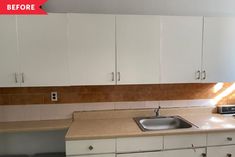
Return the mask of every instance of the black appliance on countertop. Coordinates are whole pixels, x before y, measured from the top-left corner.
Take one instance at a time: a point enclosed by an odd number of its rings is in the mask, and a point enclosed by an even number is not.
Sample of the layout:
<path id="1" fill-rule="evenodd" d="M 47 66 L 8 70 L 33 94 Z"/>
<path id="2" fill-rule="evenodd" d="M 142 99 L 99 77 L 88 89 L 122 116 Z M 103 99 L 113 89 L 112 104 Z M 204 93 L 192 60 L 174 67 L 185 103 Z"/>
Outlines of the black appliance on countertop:
<path id="1" fill-rule="evenodd" d="M 221 114 L 235 114 L 235 105 L 224 105 L 222 106 L 218 106 L 217 108 L 217 112 Z"/>

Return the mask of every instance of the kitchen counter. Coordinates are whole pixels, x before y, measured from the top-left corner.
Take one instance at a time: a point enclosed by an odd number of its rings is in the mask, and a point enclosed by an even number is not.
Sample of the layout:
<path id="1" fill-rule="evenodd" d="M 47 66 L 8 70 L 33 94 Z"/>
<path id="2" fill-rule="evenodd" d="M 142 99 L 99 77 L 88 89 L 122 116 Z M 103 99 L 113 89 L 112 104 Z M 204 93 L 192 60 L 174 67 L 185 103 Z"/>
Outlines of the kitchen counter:
<path id="1" fill-rule="evenodd" d="M 232 116 L 226 116 L 214 113 L 213 112 L 213 108 L 192 107 L 190 108 L 181 108 L 161 109 L 161 116 L 169 116 L 178 115 L 195 125 L 194 127 L 186 129 L 165 130 L 157 131 L 149 131 L 143 132 L 138 126 L 133 119 L 133 117 L 155 116 L 154 115 L 153 109 L 139 110 L 123 110 L 101 111 L 79 112 L 74 112 L 74 120 L 70 119 L 60 120 L 28 121 L 20 122 L 0 122 L 0 133 L 24 132 L 29 131 L 47 131 L 54 130 L 69 129 L 66 135 L 66 140 L 98 139 L 111 138 L 121 137 L 142 136 L 154 136 L 161 135 L 178 134 L 197 133 L 201 133 L 221 131 L 235 131 L 235 118 Z"/>
<path id="2" fill-rule="evenodd" d="M 133 119 L 133 117 L 154 116 L 153 110 L 130 110 L 104 111 L 82 112 L 78 112 L 74 113 L 74 120 L 71 125 L 68 131 L 66 136 L 66 140 L 75 140 L 92 139 L 113 138 L 120 137 L 143 136 L 154 136 L 161 135 L 178 134 L 197 133 L 201 133 L 221 131 L 228 131 L 235 130 L 235 118 L 231 116 L 226 116 L 214 113 L 213 112 L 214 108 L 202 107 L 194 107 L 192 108 L 182 108 L 162 109 L 161 112 L 162 116 L 169 116 L 178 115 L 195 125 L 195 127 L 184 129 L 165 130 L 157 131 L 151 131 L 143 132 L 138 126 Z"/>
<path id="3" fill-rule="evenodd" d="M 70 127 L 72 120 L 73 119 L 67 119 L 63 120 L 52 120 L 34 121 L 29 121 L 11 122 L 0 122 L 0 133 L 8 133 L 17 132 L 34 131 L 45 131 L 56 130 L 67 129 Z"/>

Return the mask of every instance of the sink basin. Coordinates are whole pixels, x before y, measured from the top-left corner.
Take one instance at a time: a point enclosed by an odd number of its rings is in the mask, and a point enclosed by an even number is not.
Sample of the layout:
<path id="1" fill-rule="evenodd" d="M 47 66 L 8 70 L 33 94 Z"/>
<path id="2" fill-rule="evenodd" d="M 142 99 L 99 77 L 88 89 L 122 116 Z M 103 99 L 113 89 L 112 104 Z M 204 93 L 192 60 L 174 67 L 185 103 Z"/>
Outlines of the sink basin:
<path id="1" fill-rule="evenodd" d="M 143 131 L 148 131 L 165 130 L 178 129 L 189 128 L 193 127 L 193 124 L 191 123 L 179 116 L 169 116 L 167 117 L 140 117 L 134 118 L 134 119 L 138 125 L 141 129 Z"/>

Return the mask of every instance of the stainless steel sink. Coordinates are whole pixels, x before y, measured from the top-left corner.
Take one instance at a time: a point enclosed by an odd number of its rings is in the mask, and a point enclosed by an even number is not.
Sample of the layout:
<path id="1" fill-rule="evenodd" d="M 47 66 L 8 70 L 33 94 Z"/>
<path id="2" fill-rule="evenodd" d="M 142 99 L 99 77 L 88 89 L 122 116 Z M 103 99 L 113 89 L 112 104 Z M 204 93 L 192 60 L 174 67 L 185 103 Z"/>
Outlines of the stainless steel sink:
<path id="1" fill-rule="evenodd" d="M 138 125 L 141 129 L 143 131 L 148 131 L 165 130 L 177 129 L 190 128 L 194 126 L 194 125 L 186 120 L 179 116 L 174 116 L 162 117 L 158 117 L 154 116 L 156 117 L 140 117 L 134 118 L 134 119 Z"/>

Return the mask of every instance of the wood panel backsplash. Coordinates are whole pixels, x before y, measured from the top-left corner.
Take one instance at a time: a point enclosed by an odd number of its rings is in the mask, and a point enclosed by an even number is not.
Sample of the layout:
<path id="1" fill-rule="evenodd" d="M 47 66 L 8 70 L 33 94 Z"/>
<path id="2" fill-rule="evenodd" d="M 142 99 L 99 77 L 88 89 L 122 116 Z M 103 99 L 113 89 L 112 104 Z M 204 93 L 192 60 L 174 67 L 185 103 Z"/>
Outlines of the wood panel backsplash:
<path id="1" fill-rule="evenodd" d="M 170 84 L 148 85 L 130 85 L 108 86 L 82 86 L 60 87 L 32 87 L 10 88 L 0 88 L 0 105 L 6 105 L 39 104 L 51 104 L 56 102 L 51 102 L 50 97 L 50 93 L 56 91 L 58 92 L 59 100 L 55 103 L 68 103 L 91 102 L 109 102 L 132 101 L 142 101 L 165 100 L 177 100 L 200 99 L 210 99 L 215 97 L 224 91 L 233 84 L 231 83 L 224 83 L 223 87 L 218 92 L 214 92 L 214 87 L 216 84 L 212 83 L 210 84 Z M 225 104 L 230 104 L 235 103 L 235 92 L 233 92 L 219 102 Z"/>

